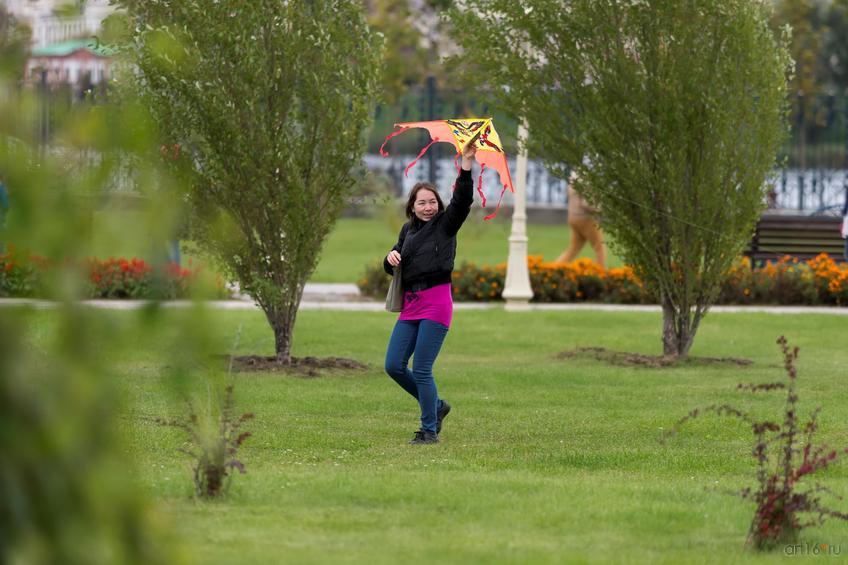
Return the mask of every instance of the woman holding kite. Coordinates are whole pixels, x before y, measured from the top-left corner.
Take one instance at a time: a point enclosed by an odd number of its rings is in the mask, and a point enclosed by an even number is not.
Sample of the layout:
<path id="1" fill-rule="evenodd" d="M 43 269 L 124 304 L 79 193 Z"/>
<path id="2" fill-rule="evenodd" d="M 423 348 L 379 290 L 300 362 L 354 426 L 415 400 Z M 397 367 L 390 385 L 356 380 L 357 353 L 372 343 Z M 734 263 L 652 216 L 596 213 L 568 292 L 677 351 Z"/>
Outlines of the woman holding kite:
<path id="1" fill-rule="evenodd" d="M 419 183 L 414 186 L 407 201 L 406 216 L 410 219 L 401 229 L 397 242 L 384 259 L 384 268 L 390 274 L 394 274 L 394 268 L 402 265 L 401 278 L 404 294 L 403 307 L 389 341 L 386 355 L 385 370 L 401 387 L 418 401 L 421 412 L 421 424 L 410 444 L 437 444 L 443 421 L 452 407 L 438 395 L 432 369 L 450 326 L 453 308 L 451 280 L 456 251 L 456 235 L 469 214 L 473 199 L 473 181 L 471 175 L 471 167 L 478 145 L 472 141 L 461 150 L 461 167 L 450 203 L 445 208 L 434 186 L 428 183 Z M 413 370 L 408 369 L 409 358 L 413 356 Z"/>

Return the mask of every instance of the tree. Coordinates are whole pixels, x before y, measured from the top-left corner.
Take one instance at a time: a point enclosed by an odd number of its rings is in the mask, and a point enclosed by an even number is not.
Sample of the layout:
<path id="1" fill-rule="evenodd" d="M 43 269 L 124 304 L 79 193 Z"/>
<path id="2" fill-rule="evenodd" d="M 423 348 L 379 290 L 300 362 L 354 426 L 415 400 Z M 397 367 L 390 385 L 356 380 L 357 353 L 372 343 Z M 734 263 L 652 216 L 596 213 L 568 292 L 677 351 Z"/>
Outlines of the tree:
<path id="1" fill-rule="evenodd" d="M 369 26 L 385 36 L 387 48 L 384 54 L 383 90 L 387 103 L 395 103 L 410 86 L 423 85 L 428 77 L 434 77 L 439 84 L 445 85 L 455 81 L 457 68 L 445 66 L 445 59 L 456 54 L 458 47 L 453 38 L 454 31 L 450 25 L 450 21 L 443 17 L 446 10 L 453 4 L 453 0 L 365 0 Z"/>
<path id="2" fill-rule="evenodd" d="M 580 176 L 575 188 L 601 209 L 604 226 L 618 246 L 620 255 L 636 269 L 663 309 L 662 349 L 666 355 L 687 356 L 701 321 L 717 295 L 721 277 L 741 251 L 764 204 L 766 175 L 771 171 L 785 128 L 786 73 L 790 62 L 785 39 L 776 37 L 769 27 L 769 3 L 746 0 L 627 1 L 623 0 L 536 0 L 520 3 L 503 0 L 469 0 L 467 9 L 452 12 L 464 47 L 479 64 L 480 77 L 488 77 L 500 105 L 529 122 L 529 148 L 563 177 L 570 165 Z"/>
<path id="3" fill-rule="evenodd" d="M 51 311 L 49 336 L 41 332 L 45 321 L 24 308 L 0 308 L 0 497 L 0 563 L 127 564 L 187 562 L 184 553 L 173 545 L 172 536 L 155 513 L 134 472 L 135 467 L 118 412 L 126 397 L 116 385 L 122 376 L 114 361 L 162 327 L 150 327 L 157 315 L 125 319 L 120 331 L 100 317 L 88 315 L 78 304 L 89 282 L 78 260 L 89 256 L 106 235 L 93 227 L 89 202 L 110 200 L 113 178 L 126 171 L 122 165 L 130 154 L 138 159 L 139 178 L 149 178 L 158 173 L 138 151 L 150 130 L 138 108 L 76 105 L 55 117 L 57 151 L 40 151 L 33 121 L 33 93 L 26 88 L 12 97 L 0 96 L 0 178 L 11 187 L 13 200 L 6 222 L 0 225 L 0 241 L 8 244 L 0 253 L 0 271 L 12 268 L 16 259 L 31 252 L 53 267 L 39 279 L 40 290 L 57 304 Z M 84 151 L 98 151 L 97 163 L 86 167 L 67 164 Z M 19 80 L 17 65 L 0 66 L 0 84 Z M 120 230 L 129 238 L 148 237 L 149 230 L 128 225 Z M 138 217 L 162 219 L 151 210 L 141 210 Z M 179 332 L 181 355 L 188 349 L 183 332 Z M 176 366 L 174 357 L 162 358 L 162 365 Z M 137 187 L 142 194 L 148 194 L 144 184 Z M 0 47 L 0 62 L 8 54 Z M 153 198 L 142 201 L 152 206 Z"/>
<path id="4" fill-rule="evenodd" d="M 795 62 L 794 72 L 790 80 L 790 93 L 801 95 L 805 97 L 812 97 L 820 91 L 822 84 L 823 74 L 819 59 L 819 54 L 822 50 L 822 26 L 819 16 L 818 3 L 814 0 L 780 0 L 775 3 L 775 8 L 772 18 L 775 29 L 788 24 L 791 29 L 791 41 L 789 45 L 790 52 Z"/>
<path id="5" fill-rule="evenodd" d="M 275 334 L 277 361 L 290 363 L 291 339 L 304 284 L 314 269 L 325 238 L 335 222 L 355 181 L 352 174 L 364 151 L 364 130 L 369 122 L 377 83 L 381 41 L 367 27 L 360 4 L 352 0 L 222 0 L 212 3 L 202 0 L 121 0 L 132 22 L 131 52 L 137 88 L 159 123 L 169 153 L 193 180 L 188 197 L 194 218 L 194 238 L 220 261 L 263 310 Z"/>
<path id="6" fill-rule="evenodd" d="M 789 82 L 789 91 L 792 95 L 791 122 L 798 140 L 798 166 L 802 169 L 807 168 L 807 146 L 811 125 L 821 122 L 826 117 L 821 114 L 822 107 L 818 103 L 818 95 L 822 92 L 825 80 L 824 71 L 821 61 L 823 28 L 819 18 L 818 2 L 814 0 L 780 0 L 775 3 L 775 8 L 772 18 L 773 27 L 788 26 L 790 31 L 789 51 L 794 61 L 794 71 Z"/>
<path id="7" fill-rule="evenodd" d="M 368 20 L 370 26 L 384 36 L 388 47 L 384 52 L 382 86 L 384 95 L 389 102 L 395 102 L 410 84 L 421 83 L 426 75 L 427 63 L 427 54 L 421 45 L 421 37 L 417 30 L 410 23 L 411 12 L 408 0 L 369 0 L 367 4 L 369 13 Z"/>
<path id="8" fill-rule="evenodd" d="M 824 41 L 824 48 L 822 52 L 822 65 L 826 70 L 827 85 L 835 92 L 841 94 L 848 94 L 848 40 L 848 0 L 835 0 L 829 5 L 826 15 L 827 28 Z"/>
<path id="9" fill-rule="evenodd" d="M 7 82 L 16 82 L 20 80 L 27 55 L 31 34 L 30 29 L 15 18 L 4 5 L 0 5 L 0 76 Z"/>

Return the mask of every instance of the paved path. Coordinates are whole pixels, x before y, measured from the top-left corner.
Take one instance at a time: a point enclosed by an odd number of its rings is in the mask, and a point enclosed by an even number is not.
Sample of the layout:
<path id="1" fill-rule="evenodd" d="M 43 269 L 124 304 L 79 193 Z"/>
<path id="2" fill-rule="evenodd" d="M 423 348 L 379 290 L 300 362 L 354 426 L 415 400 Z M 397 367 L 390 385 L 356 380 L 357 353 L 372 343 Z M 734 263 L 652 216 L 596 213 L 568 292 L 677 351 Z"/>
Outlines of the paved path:
<path id="1" fill-rule="evenodd" d="M 374 301 L 361 296 L 356 284 L 308 283 L 305 287 L 300 310 L 371 311 L 383 311 L 384 305 L 382 301 Z M 794 314 L 819 314 L 848 316 L 848 308 L 795 306 L 715 306 L 710 309 L 710 313 L 747 313 Z M 568 304 L 530 304 L 516 311 L 595 311 L 618 312 L 662 312 L 658 305 L 620 305 L 589 303 L 570 303 Z M 143 300 L 88 300 L 81 303 L 87 306 L 98 308 L 131 310 L 140 308 L 151 302 Z M 212 308 L 227 310 L 254 310 L 259 308 L 247 297 L 237 294 L 237 299 L 222 301 L 210 301 L 205 304 Z M 14 299 L 2 298 L 0 302 L 0 307 L 31 305 L 37 308 L 51 308 L 56 306 L 55 302 L 32 299 Z M 504 309 L 503 302 L 482 303 L 474 302 L 459 302 L 454 305 L 457 310 L 479 310 Z M 184 308 L 192 305 L 192 301 L 178 300 L 161 302 L 163 307 Z"/>

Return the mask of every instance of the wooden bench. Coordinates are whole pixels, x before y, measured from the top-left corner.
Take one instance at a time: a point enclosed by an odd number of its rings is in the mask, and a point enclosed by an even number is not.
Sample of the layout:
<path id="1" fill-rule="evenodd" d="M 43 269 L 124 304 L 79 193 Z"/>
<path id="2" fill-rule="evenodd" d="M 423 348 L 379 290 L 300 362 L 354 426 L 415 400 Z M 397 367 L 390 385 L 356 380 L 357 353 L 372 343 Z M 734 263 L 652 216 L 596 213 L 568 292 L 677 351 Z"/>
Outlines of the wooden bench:
<path id="1" fill-rule="evenodd" d="M 764 214 L 757 223 L 755 233 L 745 254 L 755 264 L 776 260 L 786 255 L 805 260 L 810 259 L 823 252 L 838 260 L 843 259 L 844 241 L 841 235 L 842 218 L 837 216 L 815 216 L 772 214 Z"/>

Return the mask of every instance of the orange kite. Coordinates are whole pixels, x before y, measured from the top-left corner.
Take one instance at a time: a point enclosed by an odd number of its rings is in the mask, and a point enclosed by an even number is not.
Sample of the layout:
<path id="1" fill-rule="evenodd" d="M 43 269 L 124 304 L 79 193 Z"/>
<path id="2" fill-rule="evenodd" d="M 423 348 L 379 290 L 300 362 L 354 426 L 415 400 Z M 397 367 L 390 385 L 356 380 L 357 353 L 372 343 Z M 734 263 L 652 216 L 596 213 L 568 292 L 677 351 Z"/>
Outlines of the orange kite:
<path id="1" fill-rule="evenodd" d="M 488 220 L 496 216 L 506 190 L 514 191 L 505 153 L 499 137 L 494 128 L 491 118 L 469 118 L 419 122 L 408 122 L 395 124 L 396 131 L 387 136 L 379 151 L 382 156 L 387 158 L 388 154 L 384 149 L 389 140 L 410 129 L 421 128 L 428 130 L 431 140 L 405 169 L 404 174 L 408 175 L 409 171 L 434 143 L 441 142 L 452 143 L 457 152 L 454 162 L 458 170 L 457 162 L 463 150 L 469 142 L 477 145 L 476 160 L 482 165 L 477 189 L 482 201 L 482 206 L 486 206 L 486 199 L 482 189 L 482 180 L 483 170 L 487 167 L 497 170 L 503 188 L 495 211 L 484 218 Z"/>

